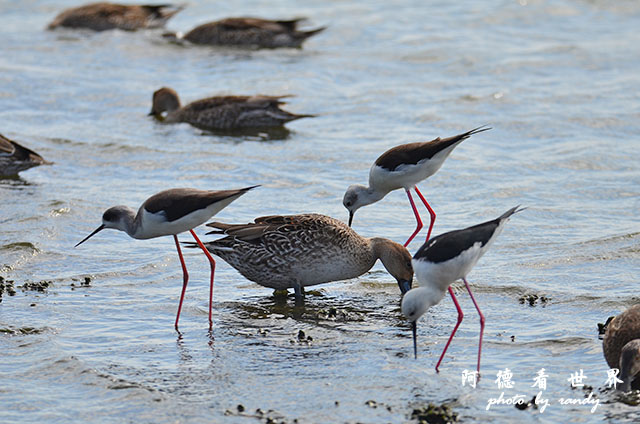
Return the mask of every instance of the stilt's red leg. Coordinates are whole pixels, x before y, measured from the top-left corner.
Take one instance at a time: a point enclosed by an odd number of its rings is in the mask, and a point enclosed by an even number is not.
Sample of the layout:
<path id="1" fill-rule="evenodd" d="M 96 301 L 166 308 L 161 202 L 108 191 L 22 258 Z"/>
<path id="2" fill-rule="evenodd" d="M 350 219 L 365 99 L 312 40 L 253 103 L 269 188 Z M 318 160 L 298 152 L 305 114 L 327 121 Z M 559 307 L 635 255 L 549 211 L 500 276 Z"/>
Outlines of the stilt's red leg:
<path id="1" fill-rule="evenodd" d="M 423 227 L 423 224 L 421 220 L 420 216 L 414 203 L 413 199 L 409 190 L 406 190 L 409 200 L 417 221 L 417 227 L 416 229 L 406 242 L 405 241 L 404 247 L 408 246 L 409 244 L 418 233 Z"/>
<path id="2" fill-rule="evenodd" d="M 429 212 L 431 220 L 427 235 L 426 241 L 428 241 L 429 240 L 436 217 L 435 213 L 426 200 L 419 190 L 416 185 L 414 189 L 418 195 L 421 200 L 424 204 Z"/>
<path id="3" fill-rule="evenodd" d="M 455 305 L 457 310 L 458 314 L 457 322 L 450 336 L 440 357 L 435 368 L 438 373 L 439 371 L 439 367 L 448 348 L 459 326 L 463 319 L 464 315 L 462 310 L 454 294 L 453 290 L 450 286 L 448 290 Z"/>
<path id="4" fill-rule="evenodd" d="M 482 344 L 484 328 L 485 324 L 485 320 L 484 316 L 479 308 L 477 303 L 472 293 L 469 285 L 467 281 L 463 277 L 463 280 L 467 289 L 480 317 L 480 331 L 479 344 L 478 355 L 477 370 L 479 374 L 480 368 L 480 363 Z"/>
<path id="5" fill-rule="evenodd" d="M 190 232 L 196 241 L 198 245 L 203 251 L 207 257 L 210 263 L 211 267 L 210 286 L 209 309 L 209 320 L 210 330 L 212 327 L 212 302 L 214 281 L 215 265 L 215 261 L 209 252 L 204 245 L 199 239 L 196 235 L 192 229 Z"/>
<path id="6" fill-rule="evenodd" d="M 181 264 L 183 272 L 183 286 L 180 299 L 179 305 L 175 322 L 175 328 L 178 332 L 178 323 L 185 294 L 188 282 L 188 278 L 189 278 L 187 270 L 181 251 L 180 245 L 176 234 L 174 238 L 179 257 Z"/>

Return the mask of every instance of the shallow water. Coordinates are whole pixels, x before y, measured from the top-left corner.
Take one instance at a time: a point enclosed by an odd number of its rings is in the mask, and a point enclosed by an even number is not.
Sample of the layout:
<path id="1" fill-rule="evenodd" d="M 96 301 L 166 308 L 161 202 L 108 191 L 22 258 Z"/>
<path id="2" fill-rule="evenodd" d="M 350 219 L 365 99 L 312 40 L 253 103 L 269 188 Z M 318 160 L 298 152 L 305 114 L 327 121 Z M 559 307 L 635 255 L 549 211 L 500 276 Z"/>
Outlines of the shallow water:
<path id="1" fill-rule="evenodd" d="M 605 389 L 606 369 L 596 325 L 638 301 L 640 178 L 638 167 L 640 107 L 639 3 L 633 1 L 497 2 L 369 2 L 365 5 L 342 2 L 193 2 L 170 22 L 167 29 L 184 31 L 205 21 L 235 15 L 274 17 L 310 16 L 308 26 L 329 25 L 329 29 L 308 41 L 303 50 L 252 51 L 183 47 L 165 42 L 158 32 L 50 32 L 42 30 L 58 11 L 76 2 L 0 2 L 2 46 L 0 57 L 0 132 L 29 146 L 56 164 L 24 171 L 19 179 L 0 179 L 0 275 L 15 282 L 16 295 L 4 294 L 0 306 L 0 422 L 252 422 L 269 417 L 289 422 L 409 422 L 412 409 L 429 403 L 449 403 L 462 421 L 581 422 L 635 422 L 640 412 Z M 529 208 L 515 217 L 468 278 L 487 319 L 481 378 L 476 389 L 461 385 L 461 373 L 476 366 L 478 319 L 463 285 L 455 284 L 465 317 L 438 375 L 433 368 L 457 317 L 448 297 L 419 321 L 419 360 L 413 360 L 410 331 L 399 310 L 397 285 L 380 264 L 360 278 L 316 287 L 303 308 L 248 281 L 223 262 L 217 262 L 213 333 L 207 331 L 208 263 L 200 253 L 189 251 L 186 258 L 191 277 L 178 335 L 172 328 L 183 276 L 170 237 L 137 242 L 118 232 L 103 232 L 79 248 L 72 247 L 99 224 L 102 211 L 113 204 L 138 205 L 151 194 L 174 185 L 216 190 L 262 184 L 215 217 L 226 222 L 246 222 L 259 215 L 316 212 L 347 219 L 341 198 L 348 184 L 366 182 L 369 166 L 381 152 L 395 144 L 457 134 L 483 124 L 494 128 L 459 145 L 438 173 L 419 186 L 438 214 L 434 234 L 492 219 L 518 203 Z M 290 123 L 287 131 L 242 135 L 212 135 L 185 125 L 164 126 L 148 118 L 152 92 L 165 84 L 177 90 L 184 102 L 222 93 L 293 94 L 287 110 L 319 116 Z M 353 227 L 362 234 L 404 241 L 416 225 L 405 195 L 400 190 L 357 212 Z M 536 395 L 533 378 L 542 367 L 549 376 L 544 397 L 551 401 L 545 412 L 499 404 L 487 410 L 489 398 Z M 590 405 L 559 405 L 560 398 L 584 398 L 585 391 L 571 388 L 568 377 L 582 368 L 600 403 L 593 414 Z M 496 372 L 510 368 L 515 388 L 498 389 Z M 17 287 L 42 280 L 53 283 L 42 292 Z M 531 305 L 518 300 L 529 293 L 551 298 Z M 424 239 L 423 232 L 409 247 L 414 253 Z"/>

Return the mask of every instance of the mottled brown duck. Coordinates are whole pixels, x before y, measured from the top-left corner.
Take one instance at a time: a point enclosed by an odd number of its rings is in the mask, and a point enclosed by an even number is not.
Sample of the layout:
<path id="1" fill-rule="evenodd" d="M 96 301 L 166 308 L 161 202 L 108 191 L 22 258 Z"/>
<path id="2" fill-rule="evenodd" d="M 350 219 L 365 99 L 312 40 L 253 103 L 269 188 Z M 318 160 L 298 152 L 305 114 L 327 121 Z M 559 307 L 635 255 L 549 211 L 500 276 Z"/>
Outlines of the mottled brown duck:
<path id="1" fill-rule="evenodd" d="M 181 5 L 177 7 L 168 4 L 154 5 L 128 5 L 100 2 L 64 10 L 51 22 L 48 28 L 53 29 L 60 27 L 73 28 L 81 28 L 99 31 L 118 29 L 129 31 L 146 28 L 154 28 L 163 27 L 168 20 L 182 9 Z"/>
<path id="2" fill-rule="evenodd" d="M 23 146 L 18 143 L 7 138 L 0 134 L 0 176 L 11 176 L 16 175 L 20 172 L 39 165 L 46 164 L 52 164 L 35 152 Z"/>
<path id="3" fill-rule="evenodd" d="M 620 390 L 627 391 L 634 389 L 640 389 L 640 303 L 631 307 L 613 319 L 607 327 L 603 340 L 603 349 L 605 358 L 610 368 L 616 368 L 620 370 L 618 378 L 624 381 L 616 387 Z"/>
<path id="4" fill-rule="evenodd" d="M 268 216 L 256 218 L 253 224 L 228 224 L 213 222 L 206 225 L 218 229 L 208 234 L 223 234 L 227 236 L 204 244 L 210 252 L 224 260 L 248 279 L 262 286 L 279 290 L 293 288 L 297 298 L 302 298 L 305 287 L 330 282 L 355 278 L 369 271 L 379 258 L 390 274 L 396 279 L 402 293 L 410 289 L 413 276 L 411 256 L 403 246 L 385 238 L 364 238 L 341 221 L 319 214 L 302 214 L 283 216 Z"/>
<path id="5" fill-rule="evenodd" d="M 281 48 L 285 47 L 296 48 L 301 48 L 304 41 L 325 29 L 324 27 L 303 31 L 297 29 L 299 23 L 306 18 L 298 18 L 290 20 L 270 20 L 248 17 L 235 17 L 207 23 L 198 26 L 187 33 L 181 38 L 195 44 L 218 46 L 228 46 L 246 48 Z"/>
<path id="6" fill-rule="evenodd" d="M 314 116 L 306 114 L 294 114 L 281 109 L 280 106 L 285 103 L 280 99 L 290 96 L 268 96 L 264 95 L 246 96 L 219 96 L 202 99 L 182 106 L 177 93 L 173 89 L 165 87 L 154 92 L 152 109 L 150 114 L 165 123 L 188 123 L 198 128 L 208 130 L 230 130 L 246 128 L 257 128 L 280 127 L 292 120 Z"/>

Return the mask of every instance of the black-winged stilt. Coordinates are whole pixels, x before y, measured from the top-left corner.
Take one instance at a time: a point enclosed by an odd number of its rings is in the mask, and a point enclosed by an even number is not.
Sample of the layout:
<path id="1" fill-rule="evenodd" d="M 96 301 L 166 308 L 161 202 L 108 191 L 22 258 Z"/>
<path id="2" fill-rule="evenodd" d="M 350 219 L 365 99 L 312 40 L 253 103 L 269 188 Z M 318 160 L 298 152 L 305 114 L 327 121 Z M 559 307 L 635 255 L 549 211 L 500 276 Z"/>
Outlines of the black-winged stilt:
<path id="1" fill-rule="evenodd" d="M 192 229 L 202 224 L 248 191 L 258 186 L 247 187 L 247 188 L 232 190 L 210 191 L 187 188 L 178 188 L 162 191 L 150 197 L 142 204 L 137 213 L 130 207 L 121 205 L 112 207 L 105 211 L 102 218 L 103 224 L 76 245 L 78 246 L 103 229 L 110 228 L 126 232 L 131 237 L 137 239 L 146 239 L 169 235 L 173 235 L 183 271 L 183 286 L 175 323 L 176 331 L 188 280 L 188 274 L 178 241 L 177 234 L 189 231 L 210 261 L 211 269 L 209 307 L 209 323 L 212 327 L 212 303 L 215 262 L 205 247 Z"/>
<path id="2" fill-rule="evenodd" d="M 518 206 L 509 210 L 496 219 L 470 227 L 441 234 L 426 242 L 415 254 L 412 261 L 414 270 L 419 286 L 411 290 L 404 295 L 401 306 L 403 315 L 411 322 L 413 334 L 414 348 L 414 354 L 417 358 L 417 345 L 416 324 L 418 319 L 432 306 L 440 302 L 448 289 L 458 313 L 457 322 L 436 365 L 436 372 L 464 316 L 450 284 L 462 278 L 480 318 L 480 330 L 477 369 L 479 373 L 482 342 L 485 320 L 466 280 L 467 275 L 480 258 L 489 248 L 503 229 L 506 222 L 513 214 L 522 210 Z"/>
<path id="3" fill-rule="evenodd" d="M 349 211 L 349 226 L 351 226 L 354 214 L 361 207 L 377 202 L 383 198 L 391 191 L 402 188 L 406 191 L 417 222 L 417 228 L 405 243 L 405 248 L 424 226 L 414 203 L 410 190 L 414 190 L 429 212 L 431 218 L 427 236 L 428 241 L 435 221 L 436 214 L 418 189 L 416 184 L 431 176 L 441 167 L 445 160 L 457 145 L 472 135 L 492 129 L 486 126 L 482 126 L 461 134 L 443 139 L 437 138 L 431 141 L 405 144 L 394 147 L 388 150 L 379 157 L 371 167 L 369 175 L 369 187 L 357 184 L 349 186 L 344 195 L 343 204 Z"/>

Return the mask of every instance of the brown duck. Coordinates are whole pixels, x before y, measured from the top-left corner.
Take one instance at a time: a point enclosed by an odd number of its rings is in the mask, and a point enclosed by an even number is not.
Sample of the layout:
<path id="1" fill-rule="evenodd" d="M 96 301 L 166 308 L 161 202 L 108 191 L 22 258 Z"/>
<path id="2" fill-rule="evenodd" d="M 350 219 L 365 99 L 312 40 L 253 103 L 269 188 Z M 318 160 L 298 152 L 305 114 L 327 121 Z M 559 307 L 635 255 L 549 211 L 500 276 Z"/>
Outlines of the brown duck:
<path id="1" fill-rule="evenodd" d="M 301 48 L 303 42 L 308 38 L 326 29 L 322 27 L 313 30 L 305 31 L 297 30 L 297 24 L 306 18 L 300 18 L 289 20 L 270 20 L 247 17 L 238 17 L 236 18 L 229 18 L 200 25 L 185 34 L 182 38 L 194 44 L 221 46 L 231 46 L 251 48 L 277 48 L 286 47 Z"/>
<path id="2" fill-rule="evenodd" d="M 631 307 L 616 317 L 608 324 L 606 332 L 603 339 L 603 349 L 605 358 L 610 368 L 616 368 L 620 370 L 618 378 L 624 381 L 616 387 L 620 390 L 627 391 L 640 388 L 640 303 Z"/>
<path id="3" fill-rule="evenodd" d="M 396 280 L 402 293 L 410 290 L 413 277 L 411 255 L 403 246 L 385 238 L 364 238 L 341 221 L 321 214 L 301 214 L 284 216 L 268 216 L 256 218 L 254 223 L 236 225 L 213 222 L 206 225 L 218 229 L 212 233 L 227 235 L 226 237 L 204 244 L 210 252 L 226 261 L 248 279 L 260 285 L 278 290 L 293 288 L 298 299 L 303 296 L 305 287 L 334 281 L 351 279 L 367 273 L 379 258 L 386 269 Z"/>
<path id="4" fill-rule="evenodd" d="M 52 164 L 35 152 L 5 137 L 0 134 L 0 176 L 11 176 L 16 175 L 20 172 L 33 167 L 43 164 Z"/>
<path id="5" fill-rule="evenodd" d="M 290 121 L 306 117 L 313 117 L 313 115 L 303 114 L 294 114 L 280 109 L 281 99 L 289 96 L 267 96 L 263 95 L 247 96 L 221 96 L 205 98 L 191 103 L 181 107 L 179 97 L 173 89 L 165 87 L 154 92 L 152 109 L 149 113 L 165 123 L 174 123 L 185 122 L 202 129 L 209 130 L 229 130 L 245 128 L 255 128 L 278 127 Z"/>
<path id="6" fill-rule="evenodd" d="M 145 28 L 154 28 L 163 27 L 168 19 L 180 11 L 183 7 L 175 7 L 169 4 L 155 5 L 126 5 L 102 2 L 68 9 L 59 14 L 47 28 L 52 29 L 60 27 L 90 29 L 96 31 L 101 31 L 113 29 L 119 29 L 129 31 Z"/>

